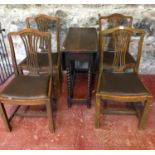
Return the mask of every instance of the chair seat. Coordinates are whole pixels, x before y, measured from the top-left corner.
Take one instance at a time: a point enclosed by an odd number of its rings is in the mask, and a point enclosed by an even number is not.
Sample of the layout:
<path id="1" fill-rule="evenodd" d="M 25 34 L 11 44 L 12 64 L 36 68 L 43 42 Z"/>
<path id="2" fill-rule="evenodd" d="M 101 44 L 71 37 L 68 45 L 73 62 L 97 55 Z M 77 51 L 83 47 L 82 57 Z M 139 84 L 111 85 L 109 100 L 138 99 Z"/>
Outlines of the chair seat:
<path id="1" fill-rule="evenodd" d="M 149 93 L 146 89 L 136 73 L 119 73 L 103 72 L 101 79 L 100 87 L 99 88 L 99 92 L 102 93 L 111 93 L 111 95 L 122 95 L 120 96 L 129 95 L 133 96 L 136 95 L 148 95 Z"/>
<path id="2" fill-rule="evenodd" d="M 48 89 L 50 76 L 16 76 L 11 82 L 0 94 L 1 97 L 5 97 L 11 99 L 40 99 L 47 98 L 48 93 Z"/>
<path id="3" fill-rule="evenodd" d="M 112 65 L 114 58 L 114 52 L 112 51 L 110 52 L 104 52 L 104 54 L 103 61 L 104 65 L 108 66 L 112 66 Z M 126 54 L 126 65 L 129 65 L 134 64 L 132 65 L 136 64 L 136 62 L 133 57 L 128 51 Z"/>
<path id="4" fill-rule="evenodd" d="M 49 66 L 48 62 L 49 62 L 47 53 L 37 53 L 39 65 L 41 67 L 45 67 Z M 54 68 L 57 64 L 58 57 L 58 53 L 52 53 L 51 57 L 52 55 L 52 60 L 53 66 Z M 27 59 L 25 58 L 20 64 L 20 66 L 24 67 L 25 65 L 26 67 L 26 63 Z"/>

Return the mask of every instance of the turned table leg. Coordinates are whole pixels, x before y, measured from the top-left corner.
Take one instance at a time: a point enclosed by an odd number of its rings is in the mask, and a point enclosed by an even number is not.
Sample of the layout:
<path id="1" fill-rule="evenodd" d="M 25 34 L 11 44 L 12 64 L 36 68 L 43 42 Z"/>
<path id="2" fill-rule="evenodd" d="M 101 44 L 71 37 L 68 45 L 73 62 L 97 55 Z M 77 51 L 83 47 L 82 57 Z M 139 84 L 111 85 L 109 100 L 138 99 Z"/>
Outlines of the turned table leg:
<path id="1" fill-rule="evenodd" d="M 90 63 L 88 70 L 88 94 L 87 99 L 88 97 L 87 106 L 89 109 L 91 106 L 91 97 L 92 83 L 92 68 Z"/>
<path id="2" fill-rule="evenodd" d="M 67 85 L 68 93 L 67 97 L 68 107 L 71 107 L 71 92 L 72 94 L 71 90 L 72 92 L 71 87 L 71 72 L 70 67 L 67 67 Z"/>

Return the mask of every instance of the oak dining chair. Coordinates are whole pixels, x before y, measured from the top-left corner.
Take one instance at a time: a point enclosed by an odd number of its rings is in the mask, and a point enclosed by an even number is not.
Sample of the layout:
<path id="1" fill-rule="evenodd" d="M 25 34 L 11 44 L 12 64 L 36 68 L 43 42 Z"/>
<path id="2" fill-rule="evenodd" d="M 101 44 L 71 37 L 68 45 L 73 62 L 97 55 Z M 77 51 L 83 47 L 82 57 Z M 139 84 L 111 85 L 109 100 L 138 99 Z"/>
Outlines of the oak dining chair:
<path id="1" fill-rule="evenodd" d="M 0 114 L 1 116 L 7 131 L 11 131 L 11 127 L 10 123 L 14 115 L 28 116 L 27 113 L 21 112 L 19 112 L 20 107 L 23 106 L 34 106 L 45 105 L 47 111 L 48 112 L 44 113 L 44 116 L 48 117 L 48 124 L 50 132 L 54 132 L 53 108 L 52 105 L 53 100 L 52 77 L 52 73 L 51 40 L 51 34 L 47 32 L 40 32 L 34 29 L 28 28 L 29 29 L 24 29 L 18 32 L 11 32 L 8 34 L 9 44 L 10 44 L 12 60 L 15 74 L 13 79 L 0 94 Z M 26 74 L 22 74 L 18 66 L 16 57 L 15 44 L 14 39 L 15 41 L 16 37 L 19 37 L 24 47 L 27 58 L 25 64 L 26 68 L 30 71 Z M 46 74 L 42 74 L 40 68 L 37 52 L 39 50 L 40 42 L 45 40 L 47 47 L 46 53 L 48 57 L 47 61 L 48 67 L 48 73 Z M 16 108 L 13 112 L 9 118 L 6 112 L 5 107 L 6 104 L 14 105 L 17 107 Z M 37 116 L 42 116 L 43 114 L 35 112 L 33 115 L 29 113 L 30 116 L 36 115 Z"/>
<path id="2" fill-rule="evenodd" d="M 57 97 L 60 93 L 60 89 L 61 71 L 61 62 L 60 43 L 60 20 L 58 17 L 45 15 L 46 14 L 40 14 L 35 16 L 29 17 L 26 18 L 26 24 L 27 28 L 34 28 L 41 32 L 50 32 L 52 36 L 52 41 L 51 39 L 52 45 L 52 58 L 53 68 L 54 84 L 56 87 L 55 91 L 55 95 L 56 99 Z M 38 53 L 38 59 L 40 67 L 43 71 L 47 71 L 48 66 L 47 62 L 48 57 L 46 53 L 45 54 L 46 49 L 46 45 L 42 38 L 41 42 L 40 43 L 40 48 L 42 50 Z M 20 65 L 21 70 L 25 69 L 26 59 L 28 58 L 26 58 L 20 63 L 19 67 Z"/>
<path id="3" fill-rule="evenodd" d="M 112 35 L 114 43 L 114 56 L 112 62 L 112 70 L 104 70 L 104 65 L 103 59 L 104 61 L 104 41 L 102 41 L 101 48 L 101 55 L 98 81 L 96 93 L 96 119 L 95 124 L 96 128 L 100 127 L 100 113 L 109 114 L 134 114 L 138 116 L 139 120 L 139 129 L 145 128 L 144 127 L 148 113 L 149 107 L 151 102 L 152 96 L 143 83 L 140 78 L 137 72 L 139 67 L 139 63 L 141 58 L 143 40 L 144 38 L 144 30 L 140 29 L 135 29 L 127 27 L 120 26 L 114 28 L 101 31 L 100 38 L 104 40 L 103 37 L 109 34 Z M 140 38 L 139 39 L 137 49 L 138 54 L 137 55 L 136 64 L 134 70 L 131 72 L 127 72 L 128 67 L 130 67 L 126 65 L 126 55 L 128 51 L 128 46 L 130 42 L 132 36 L 136 36 Z M 109 101 L 112 101 L 116 105 L 116 102 L 118 102 L 118 106 L 111 106 Z M 121 107 L 122 103 L 124 105 L 122 109 Z"/>

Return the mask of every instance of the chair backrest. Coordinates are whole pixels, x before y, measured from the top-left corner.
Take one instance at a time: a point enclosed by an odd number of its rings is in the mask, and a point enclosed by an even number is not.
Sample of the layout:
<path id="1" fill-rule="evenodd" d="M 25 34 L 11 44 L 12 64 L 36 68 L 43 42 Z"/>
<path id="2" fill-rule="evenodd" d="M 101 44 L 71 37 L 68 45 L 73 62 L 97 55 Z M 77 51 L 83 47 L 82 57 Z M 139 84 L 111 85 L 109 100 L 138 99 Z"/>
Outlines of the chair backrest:
<path id="1" fill-rule="evenodd" d="M 112 14 L 108 16 L 101 16 L 99 13 L 99 27 L 100 31 L 102 31 L 105 23 L 107 20 L 107 25 L 105 26 L 109 26 L 106 28 L 113 28 L 121 25 L 124 26 L 132 27 L 132 23 L 133 19 L 132 16 L 126 16 L 121 14 L 115 13 L 113 14 Z"/>
<path id="2" fill-rule="evenodd" d="M 20 75 L 20 73 L 18 69 L 17 62 L 15 47 L 15 44 L 14 39 L 16 39 L 17 35 L 21 40 L 21 44 L 22 42 L 25 50 L 27 60 L 26 65 L 29 71 L 29 74 L 36 75 L 36 74 L 39 75 L 40 73 L 40 67 L 39 65 L 37 52 L 41 49 L 39 48 L 41 40 L 42 41 L 47 43 L 43 44 L 46 45 L 46 52 L 48 53 L 49 67 L 49 71 L 48 73 L 52 74 L 52 68 L 51 51 L 51 34 L 48 32 L 40 32 L 36 30 L 31 28 L 27 28 L 27 29 L 22 30 L 18 32 L 11 32 L 8 34 L 8 38 L 11 50 L 11 53 L 14 70 L 16 75 Z"/>
<path id="3" fill-rule="evenodd" d="M 35 16 L 29 17 L 27 17 L 26 20 L 26 24 L 27 28 L 29 28 L 33 27 L 32 22 L 35 22 L 36 25 L 38 30 L 42 32 L 53 32 L 51 31 L 56 30 L 56 42 L 57 46 L 56 44 L 57 52 L 61 51 L 60 50 L 60 35 L 59 37 L 60 33 L 60 19 L 58 17 L 45 15 L 44 14 L 40 14 Z M 42 47 L 42 41 L 40 46 Z"/>
<path id="4" fill-rule="evenodd" d="M 99 34 L 100 36 L 100 32 L 103 30 L 116 27 L 118 26 L 122 26 L 120 25 L 125 26 L 132 27 L 132 23 L 133 19 L 132 16 L 126 16 L 121 14 L 115 13 L 113 14 L 112 14 L 108 16 L 101 16 L 99 13 Z M 108 50 L 112 50 L 114 49 L 113 38 L 111 37 L 110 36 L 109 40 L 107 48 L 108 46 Z M 101 47 L 101 40 L 99 43 L 100 49 Z"/>
<path id="5" fill-rule="evenodd" d="M 101 55 L 100 64 L 102 68 L 104 53 L 104 38 L 105 36 L 111 34 L 114 40 L 114 57 L 112 66 L 112 70 L 115 72 L 124 72 L 126 68 L 126 56 L 131 39 L 131 37 L 135 36 L 139 37 L 137 49 L 137 55 L 136 64 L 134 69 L 137 73 L 139 66 L 142 51 L 142 47 L 144 36 L 144 30 L 140 29 L 137 29 L 121 26 L 110 29 L 106 29 L 108 30 L 101 31 L 100 39 L 102 40 L 101 45 L 101 52 L 100 50 Z"/>

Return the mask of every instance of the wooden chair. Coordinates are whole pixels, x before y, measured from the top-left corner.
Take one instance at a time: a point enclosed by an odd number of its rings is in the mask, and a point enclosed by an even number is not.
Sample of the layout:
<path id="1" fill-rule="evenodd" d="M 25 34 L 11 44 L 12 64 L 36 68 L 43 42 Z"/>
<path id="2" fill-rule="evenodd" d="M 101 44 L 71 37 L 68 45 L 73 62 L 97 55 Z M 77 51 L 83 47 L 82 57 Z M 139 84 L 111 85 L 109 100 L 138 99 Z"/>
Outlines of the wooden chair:
<path id="1" fill-rule="evenodd" d="M 50 132 L 54 132 L 54 127 L 52 109 L 52 73 L 51 46 L 51 37 L 50 33 L 46 32 L 40 32 L 34 29 L 24 29 L 24 30 L 17 32 L 10 32 L 8 35 L 11 51 L 13 65 L 15 73 L 15 77 L 0 94 L 0 115 L 1 115 L 5 125 L 7 131 L 11 131 L 11 129 L 10 122 L 15 114 L 22 115 L 22 116 L 25 114 L 21 113 L 16 113 L 19 108 L 19 107 L 25 105 L 25 106 L 36 105 L 46 105 L 47 112 L 46 116 L 48 117 L 48 121 L 49 127 Z M 14 36 L 17 36 L 21 39 L 26 51 L 27 57 L 26 65 L 30 72 L 26 75 L 21 74 L 21 73 L 18 67 L 15 54 Z M 48 57 L 47 62 L 48 60 L 48 74 L 40 74 L 40 67 L 38 62 L 38 58 L 37 51 L 42 40 L 42 39 L 47 42 L 47 48 L 46 52 Z M 4 104 L 18 105 L 12 115 L 8 118 L 6 111 L 4 107 Z M 37 113 L 38 115 L 36 116 L 42 116 L 42 114 Z"/>
<path id="2" fill-rule="evenodd" d="M 119 26 L 125 26 L 132 27 L 132 22 L 133 18 L 130 16 L 125 16 L 121 14 L 115 13 L 114 14 L 107 16 L 101 16 L 99 13 L 99 36 L 101 35 L 101 33 L 103 30 L 113 28 Z M 114 55 L 114 38 L 110 35 L 112 34 L 109 34 L 105 37 L 106 43 L 104 47 L 104 56 L 103 65 L 105 69 L 111 69 L 113 61 Z M 133 57 L 128 51 L 126 54 L 126 65 L 130 67 L 128 68 L 134 68 L 136 62 Z M 102 38 L 100 37 L 99 37 L 99 49 L 101 49 L 102 42 Z"/>
<path id="3" fill-rule="evenodd" d="M 137 73 L 141 56 L 143 39 L 144 37 L 144 31 L 139 29 L 133 29 L 128 27 L 124 27 L 120 26 L 115 28 L 109 29 L 101 32 L 101 36 L 107 35 L 108 34 L 112 34 L 114 41 L 115 48 L 114 57 L 112 65 L 112 70 L 105 71 L 103 66 L 104 54 L 103 50 L 104 46 L 103 42 L 102 41 L 101 58 L 101 63 L 97 88 L 96 93 L 96 120 L 95 124 L 96 128 L 99 128 L 100 124 L 100 120 L 99 119 L 101 111 L 104 113 L 111 114 L 136 114 L 139 118 L 139 128 L 144 128 L 144 126 L 148 112 L 148 111 L 152 97 L 152 96 L 143 84 L 140 79 Z M 126 72 L 127 67 L 126 64 L 126 56 L 128 49 L 128 43 L 132 35 L 139 35 L 138 50 L 137 62 L 135 68 L 132 72 Z M 123 103 L 128 105 L 129 103 L 129 109 L 121 110 L 123 109 L 112 109 L 109 105 L 107 101 L 108 100 L 117 101 L 121 104 L 120 102 L 124 102 Z M 105 103 L 103 107 L 101 106 L 102 100 Z"/>
<path id="4" fill-rule="evenodd" d="M 60 60 L 61 62 L 60 45 L 60 37 L 59 39 L 60 31 L 60 21 L 58 17 L 52 17 L 47 15 L 41 14 L 39 14 L 39 15 L 26 18 L 26 24 L 27 28 L 33 27 L 36 25 L 38 30 L 42 32 L 50 32 L 52 35 L 52 39 L 53 37 L 55 32 L 56 34 L 56 40 L 55 38 L 56 44 L 56 49 L 52 50 L 52 55 L 53 71 L 54 79 L 56 87 L 56 95 L 58 95 L 60 91 L 60 83 L 61 69 L 61 65 Z M 42 40 L 40 43 L 40 47 L 41 51 L 42 52 L 38 53 L 38 59 L 40 67 L 41 70 L 46 71 L 48 67 L 47 61 L 48 57 L 46 53 L 43 51 L 46 51 L 46 44 L 44 47 L 44 43 Z M 27 59 L 26 57 L 20 64 L 21 70 L 26 69 L 25 67 Z M 33 26 L 33 21 L 36 24 L 34 25 Z M 55 50 L 57 51 L 54 51 Z"/>

